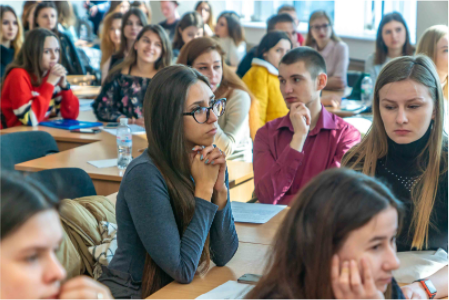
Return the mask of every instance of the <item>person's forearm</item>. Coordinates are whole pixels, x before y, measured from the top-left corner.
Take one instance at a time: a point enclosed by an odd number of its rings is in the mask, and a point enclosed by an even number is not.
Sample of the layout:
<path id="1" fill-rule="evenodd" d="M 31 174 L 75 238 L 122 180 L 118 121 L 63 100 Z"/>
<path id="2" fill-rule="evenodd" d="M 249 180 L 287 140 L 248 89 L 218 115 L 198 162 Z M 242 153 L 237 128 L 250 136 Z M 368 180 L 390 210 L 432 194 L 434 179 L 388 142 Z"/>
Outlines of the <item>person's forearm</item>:
<path id="1" fill-rule="evenodd" d="M 344 80 L 340 77 L 329 77 L 325 88 L 327 90 L 340 90 L 345 88 L 345 84 Z"/>
<path id="2" fill-rule="evenodd" d="M 445 266 L 437 272 L 431 276 L 429 278 L 435 287 L 437 291 L 436 297 L 434 298 L 443 298 L 448 296 L 448 266 Z"/>
<path id="3" fill-rule="evenodd" d="M 305 135 L 297 134 L 295 133 L 290 143 L 290 147 L 295 150 L 299 152 L 302 152 L 304 143 L 305 143 L 306 137 L 307 135 L 303 136 Z"/>

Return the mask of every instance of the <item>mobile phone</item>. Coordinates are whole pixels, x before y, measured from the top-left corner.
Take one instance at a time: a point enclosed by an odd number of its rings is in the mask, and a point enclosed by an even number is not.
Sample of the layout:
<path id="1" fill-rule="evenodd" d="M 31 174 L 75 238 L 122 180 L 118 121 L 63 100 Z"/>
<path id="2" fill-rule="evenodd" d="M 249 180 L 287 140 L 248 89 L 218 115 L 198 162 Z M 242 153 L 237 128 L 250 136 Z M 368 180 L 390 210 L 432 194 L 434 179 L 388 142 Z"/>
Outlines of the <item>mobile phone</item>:
<path id="1" fill-rule="evenodd" d="M 105 128 L 115 128 L 119 126 L 119 123 L 113 122 L 111 123 L 107 123 L 105 126 Z"/>
<path id="2" fill-rule="evenodd" d="M 261 275 L 253 274 L 245 274 L 239 278 L 238 279 L 237 281 L 240 283 L 251 284 L 257 284 L 257 283 L 261 277 Z"/>
<path id="3" fill-rule="evenodd" d="M 80 133 L 95 134 L 101 132 L 101 130 L 99 129 L 74 129 L 69 132 Z"/>

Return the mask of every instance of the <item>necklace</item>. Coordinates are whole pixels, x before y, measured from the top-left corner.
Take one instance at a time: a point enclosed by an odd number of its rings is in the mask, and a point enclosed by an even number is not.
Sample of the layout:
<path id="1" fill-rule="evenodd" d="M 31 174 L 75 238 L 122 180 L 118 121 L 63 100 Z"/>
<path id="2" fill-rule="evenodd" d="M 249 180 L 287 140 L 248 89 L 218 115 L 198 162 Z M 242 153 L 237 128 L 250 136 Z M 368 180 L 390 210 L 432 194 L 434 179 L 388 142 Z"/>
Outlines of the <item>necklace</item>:
<path id="1" fill-rule="evenodd" d="M 384 161 L 380 161 L 380 164 L 390 175 L 398 180 L 400 184 L 402 184 L 410 193 L 411 191 L 411 189 L 418 183 L 421 178 L 420 176 L 416 176 L 412 177 L 402 176 L 397 174 L 393 172 L 387 168 Z"/>

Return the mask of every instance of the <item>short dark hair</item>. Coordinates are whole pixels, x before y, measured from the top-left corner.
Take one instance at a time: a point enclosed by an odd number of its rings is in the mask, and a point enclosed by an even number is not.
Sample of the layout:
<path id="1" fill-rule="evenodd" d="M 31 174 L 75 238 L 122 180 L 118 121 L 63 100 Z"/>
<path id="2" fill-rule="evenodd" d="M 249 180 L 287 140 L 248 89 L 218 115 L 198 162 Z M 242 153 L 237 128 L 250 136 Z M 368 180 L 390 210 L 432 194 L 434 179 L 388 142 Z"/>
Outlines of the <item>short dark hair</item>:
<path id="1" fill-rule="evenodd" d="M 290 65 L 300 61 L 304 62 L 307 69 L 311 75 L 314 80 L 322 72 L 327 73 L 325 61 L 323 57 L 315 49 L 308 47 L 303 47 L 295 48 L 288 52 L 281 60 L 280 64 Z"/>
<path id="2" fill-rule="evenodd" d="M 283 23 L 288 22 L 295 23 L 293 18 L 288 14 L 286 13 L 281 13 L 283 14 L 274 15 L 267 20 L 267 32 L 275 30 L 275 25 L 278 23 Z"/>
<path id="3" fill-rule="evenodd" d="M 277 11 L 277 14 L 280 14 L 284 12 L 288 12 L 293 11 L 291 12 L 296 12 L 296 9 L 291 5 L 286 4 L 281 6 L 280 6 Z"/>
<path id="4" fill-rule="evenodd" d="M 260 59 L 264 59 L 263 54 L 267 52 L 276 45 L 279 41 L 283 39 L 287 40 L 290 44 L 290 50 L 292 47 L 292 43 L 290 39 L 286 33 L 282 31 L 271 31 L 273 32 L 268 32 L 262 39 L 257 48 L 256 53 L 256 57 Z M 274 66 L 277 67 L 279 66 Z"/>

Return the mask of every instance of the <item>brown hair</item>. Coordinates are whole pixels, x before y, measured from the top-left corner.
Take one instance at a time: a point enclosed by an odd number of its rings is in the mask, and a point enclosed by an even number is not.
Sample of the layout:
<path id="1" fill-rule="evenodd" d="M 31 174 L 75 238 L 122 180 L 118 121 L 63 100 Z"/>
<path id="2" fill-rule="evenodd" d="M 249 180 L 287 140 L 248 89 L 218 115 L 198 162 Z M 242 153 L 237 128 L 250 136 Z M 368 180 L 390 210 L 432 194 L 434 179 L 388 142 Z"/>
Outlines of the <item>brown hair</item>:
<path id="1" fill-rule="evenodd" d="M 125 57 L 125 52 L 126 50 L 130 51 L 132 49 L 126 49 L 127 47 L 127 40 L 124 34 L 124 30 L 127 22 L 131 15 L 134 15 L 138 17 L 143 27 L 147 25 L 147 19 L 146 17 L 140 9 L 135 8 L 131 8 L 128 12 L 123 15 L 121 33 L 121 41 L 120 48 L 116 54 L 117 56 L 121 58 Z"/>
<path id="2" fill-rule="evenodd" d="M 28 18 L 31 13 L 33 10 L 38 4 L 38 2 L 34 1 L 25 1 L 23 7 L 23 11 L 21 19 L 22 19 L 22 23 L 24 30 L 31 30 L 33 25 L 28 23 Z"/>
<path id="3" fill-rule="evenodd" d="M 281 6 L 280 6 L 277 11 L 277 14 L 281 14 L 287 12 L 295 12 L 296 14 L 296 9 L 291 5 L 286 4 Z"/>
<path id="4" fill-rule="evenodd" d="M 111 40 L 109 32 L 111 27 L 114 20 L 123 18 L 123 14 L 121 13 L 111 13 L 113 14 L 109 14 L 104 18 L 102 31 L 100 37 L 101 43 L 100 47 L 102 54 L 100 65 L 100 69 L 112 55 L 114 52 L 118 50 Z"/>
<path id="5" fill-rule="evenodd" d="M 434 63 L 436 63 L 437 49 L 437 44 L 441 38 L 448 34 L 448 27 L 444 25 L 436 25 L 427 29 L 419 41 L 416 50 L 416 54 L 423 54 L 427 56 L 432 59 Z M 448 77 L 446 77 L 446 82 L 443 88 L 443 94 L 446 100 L 448 99 Z"/>
<path id="6" fill-rule="evenodd" d="M 147 11 L 146 15 L 148 24 L 151 24 L 152 15 L 152 11 L 151 7 L 148 2 L 144 1 L 133 1 L 130 8 L 136 8 L 141 9 L 141 6 L 145 6 L 145 7 Z"/>
<path id="7" fill-rule="evenodd" d="M 316 42 L 312 35 L 311 24 L 313 21 L 319 18 L 323 17 L 327 19 L 331 28 L 332 31 L 330 39 L 336 42 L 342 41 L 341 40 L 335 33 L 333 27 L 333 21 L 329 14 L 326 11 L 322 10 L 318 10 L 318 11 L 313 12 L 311 16 L 310 17 L 308 27 L 308 33 L 307 33 L 305 46 L 308 46 L 313 48 L 316 47 Z"/>
<path id="8" fill-rule="evenodd" d="M 383 16 L 378 28 L 376 40 L 376 45 L 374 61 L 374 65 L 382 65 L 385 61 L 388 53 L 388 49 L 384 42 L 382 35 L 383 27 L 392 21 L 396 21 L 401 23 L 404 27 L 406 32 L 406 40 L 403 46 L 402 55 L 409 55 L 407 56 L 413 55 L 415 49 L 410 43 L 410 36 L 408 28 L 406 23 L 401 14 L 397 12 L 393 12 Z"/>
<path id="9" fill-rule="evenodd" d="M 233 41 L 236 46 L 241 45 L 239 44 L 245 40 L 244 30 L 240 22 L 239 16 L 234 12 L 232 11 L 226 11 L 221 13 L 217 19 L 218 21 L 221 17 L 225 18 L 227 23 L 228 31 L 230 37 Z"/>
<path id="10" fill-rule="evenodd" d="M 67 28 L 68 27 L 73 26 L 76 22 L 76 18 L 74 14 L 72 4 L 68 1 L 54 1 L 54 3 L 57 9 L 58 13 L 58 21 L 62 26 Z"/>
<path id="11" fill-rule="evenodd" d="M 198 81 L 202 81 L 210 86 L 207 78 L 194 69 L 180 65 L 175 65 L 163 69 L 153 77 L 145 95 L 143 107 L 147 139 L 150 146 L 147 150 L 149 155 L 160 171 L 166 182 L 171 204 L 180 235 L 181 237 L 191 221 L 195 211 L 194 184 L 191 178 L 191 172 L 189 155 L 190 151 L 185 146 L 184 125 L 183 118 L 184 106 L 189 88 Z M 142 299 L 147 297 L 169 283 L 171 279 L 151 258 L 147 252 L 142 281 Z M 209 235 L 203 247 L 197 271 L 201 273 L 209 269 L 210 262 Z"/>
<path id="12" fill-rule="evenodd" d="M 175 34 L 173 42 L 173 49 L 180 49 L 184 46 L 184 42 L 180 31 L 186 29 L 187 27 L 194 26 L 198 28 L 204 28 L 204 25 L 203 20 L 200 14 L 195 11 L 196 12 L 189 12 L 185 13 L 181 19 L 176 27 Z"/>
<path id="13" fill-rule="evenodd" d="M 19 53 L 15 59 L 7 68 L 5 72 L 4 79 L 5 79 L 11 70 L 15 68 L 21 68 L 26 70 L 30 75 L 31 81 L 34 86 L 40 86 L 42 82 L 43 71 L 40 64 L 43 56 L 44 48 L 45 41 L 47 37 L 55 37 L 59 42 L 59 38 L 51 31 L 47 29 L 43 28 L 37 28 L 32 30 L 28 33 L 24 43 Z M 59 64 L 61 60 L 61 54 L 59 58 Z"/>
<path id="14" fill-rule="evenodd" d="M 388 149 L 387 136 L 380 112 L 380 105 L 379 92 L 382 87 L 389 83 L 410 79 L 427 87 L 434 102 L 434 111 L 435 117 L 429 139 L 425 147 L 417 159 L 418 165 L 422 172 L 416 185 L 412 188 L 411 197 L 415 207 L 413 213 L 412 224 L 409 230 L 414 233 L 411 247 L 420 250 L 427 247 L 428 233 L 431 213 L 433 209 L 440 176 L 448 170 L 447 154 L 447 136 L 444 132 L 443 128 L 444 112 L 442 91 L 434 65 L 428 57 L 421 55 L 414 57 L 405 56 L 394 59 L 383 67 L 376 81 L 373 102 L 373 122 L 370 129 L 363 139 L 361 143 L 355 146 L 346 153 L 342 160 L 342 165 L 362 172 L 371 176 L 375 175 L 377 161 L 387 155 Z"/>
<path id="15" fill-rule="evenodd" d="M 383 184 L 368 176 L 351 170 L 334 168 L 323 172 L 310 181 L 293 200 L 292 205 L 275 237 L 273 249 L 263 276 L 255 288 L 248 294 L 246 298 L 260 299 L 265 298 L 288 299 L 335 299 L 332 288 L 330 271 L 333 257 L 342 247 L 350 233 L 366 224 L 381 212 L 391 207 L 395 208 L 399 215 L 399 227 L 401 219 L 401 204 Z"/>
<path id="16" fill-rule="evenodd" d="M 151 31 L 159 36 L 161 42 L 162 48 L 161 55 L 158 60 L 154 64 L 154 69 L 159 70 L 168 66 L 172 64 L 172 50 L 170 45 L 170 41 L 164 29 L 160 25 L 157 24 L 153 25 L 147 25 L 143 28 L 134 41 L 133 45 L 129 51 L 129 54 L 125 57 L 124 61 L 112 68 L 106 80 L 106 82 L 110 80 L 115 73 L 120 72 L 124 69 L 128 69 L 128 70 L 137 64 L 137 60 L 138 56 L 137 52 L 134 48 L 134 46 L 142 37 L 147 31 Z"/>
<path id="17" fill-rule="evenodd" d="M 20 20 L 17 16 L 15 12 L 10 6 L 6 5 L 0 5 L 0 20 L 1 24 L 3 21 L 3 17 L 4 13 L 9 12 L 10 12 L 15 16 L 17 23 L 18 29 L 17 34 L 13 41 L 12 40 L 11 44 L 14 50 L 14 55 L 16 58 L 23 44 L 23 29 Z M 0 39 L 2 38 L 2 34 L 0 29 Z"/>
<path id="18" fill-rule="evenodd" d="M 224 52 L 218 43 L 214 39 L 207 37 L 201 37 L 193 40 L 182 48 L 177 61 L 178 64 L 183 64 L 188 66 L 192 66 L 195 60 L 204 53 L 208 53 L 212 51 L 217 51 L 222 58 L 222 63 L 223 73 L 222 80 L 219 87 L 214 93 L 217 99 L 220 98 L 226 98 L 230 96 L 235 88 L 249 93 L 251 100 L 251 106 L 249 115 L 251 136 L 254 140 L 256 132 L 261 126 L 259 125 L 260 119 L 258 113 L 257 101 L 245 84 L 224 62 Z"/>
<path id="19" fill-rule="evenodd" d="M 109 14 L 115 12 L 116 8 L 120 6 L 123 2 L 128 2 L 130 4 L 130 8 L 131 6 L 131 4 L 129 2 L 129 0 L 117 1 L 113 0 L 115 1 L 110 1 L 110 6 L 107 12 L 107 14 Z"/>
<path id="20" fill-rule="evenodd" d="M 58 26 L 58 11 L 53 1 L 44 1 L 46 2 L 42 2 L 37 5 L 34 14 L 34 21 L 33 28 L 39 28 L 39 26 L 37 22 L 38 17 L 41 10 L 47 8 L 51 8 L 55 10 L 56 14 L 56 24 L 54 28 L 52 28 L 52 30 L 58 37 L 59 35 Z"/>
<path id="21" fill-rule="evenodd" d="M 214 33 L 215 23 L 215 21 L 211 4 L 210 5 L 209 1 L 199 1 L 195 6 L 195 11 L 202 15 L 202 13 L 198 11 L 199 8 L 201 4 L 206 4 L 209 8 L 210 14 L 209 18 L 205 24 L 207 24 Z"/>

